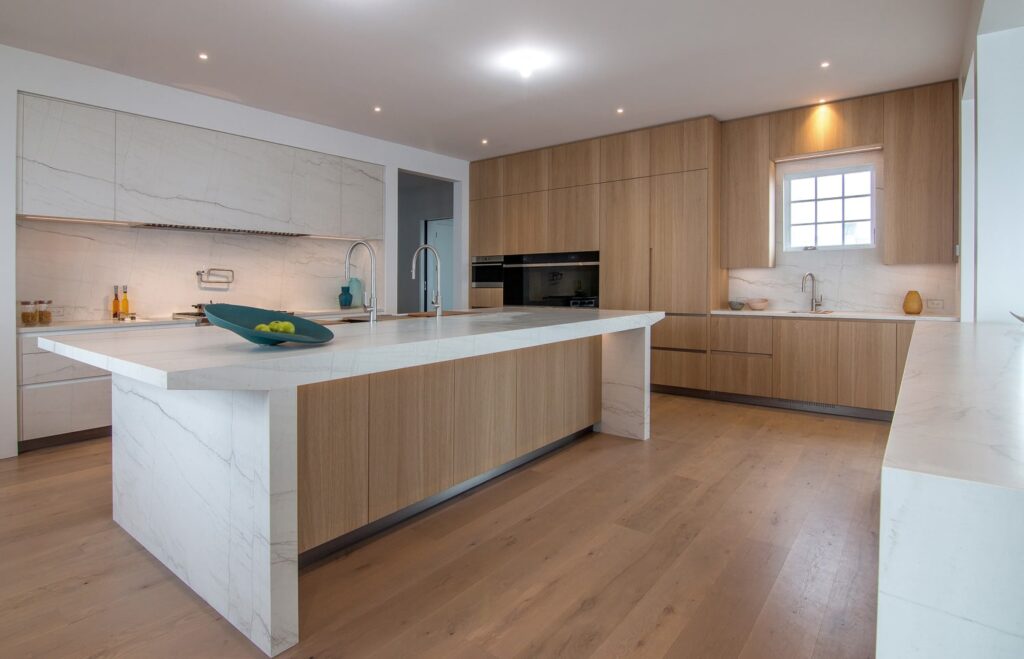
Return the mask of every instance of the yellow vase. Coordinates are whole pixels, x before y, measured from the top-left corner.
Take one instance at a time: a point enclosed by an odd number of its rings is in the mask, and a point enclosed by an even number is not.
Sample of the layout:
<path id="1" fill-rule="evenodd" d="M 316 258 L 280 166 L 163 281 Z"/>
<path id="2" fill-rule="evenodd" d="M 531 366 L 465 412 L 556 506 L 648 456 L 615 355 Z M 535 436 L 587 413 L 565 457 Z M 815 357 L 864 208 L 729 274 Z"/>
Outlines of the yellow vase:
<path id="1" fill-rule="evenodd" d="M 903 304 L 903 309 L 906 314 L 917 315 L 921 313 L 923 309 L 923 301 L 919 292 L 915 290 L 910 290 L 906 295 Z"/>

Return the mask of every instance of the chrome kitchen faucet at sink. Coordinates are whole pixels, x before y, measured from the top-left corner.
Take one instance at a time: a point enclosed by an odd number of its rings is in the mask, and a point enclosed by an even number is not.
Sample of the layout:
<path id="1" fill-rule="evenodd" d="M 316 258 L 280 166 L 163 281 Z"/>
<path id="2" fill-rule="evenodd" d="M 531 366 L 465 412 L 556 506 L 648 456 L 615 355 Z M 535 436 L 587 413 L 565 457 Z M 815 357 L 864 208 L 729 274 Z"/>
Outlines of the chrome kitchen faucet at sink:
<path id="1" fill-rule="evenodd" d="M 801 284 L 801 292 L 805 292 L 807 279 L 810 278 L 811 282 L 810 313 L 818 313 L 818 309 L 822 304 L 822 296 L 817 293 L 817 281 L 815 275 L 809 271 L 803 276 Z"/>
<path id="2" fill-rule="evenodd" d="M 441 267 L 440 258 L 437 250 L 432 246 L 428 244 L 423 244 L 418 247 L 412 256 L 411 267 L 411 276 L 412 280 L 416 280 L 416 270 L 419 254 L 427 249 L 433 254 L 435 261 L 435 289 L 432 298 L 432 306 L 434 306 L 436 311 L 436 317 L 440 320 L 442 313 L 442 299 L 440 287 L 441 277 Z"/>
<path id="3" fill-rule="evenodd" d="M 376 272 L 376 261 L 375 252 L 372 246 L 367 242 L 362 239 L 351 244 L 346 254 L 344 275 L 347 282 L 351 277 L 351 256 L 354 250 L 357 246 L 362 245 L 366 248 L 370 256 L 370 290 L 368 304 L 366 298 L 366 293 L 364 292 L 363 308 L 369 313 L 369 322 L 374 325 L 377 320 Z"/>

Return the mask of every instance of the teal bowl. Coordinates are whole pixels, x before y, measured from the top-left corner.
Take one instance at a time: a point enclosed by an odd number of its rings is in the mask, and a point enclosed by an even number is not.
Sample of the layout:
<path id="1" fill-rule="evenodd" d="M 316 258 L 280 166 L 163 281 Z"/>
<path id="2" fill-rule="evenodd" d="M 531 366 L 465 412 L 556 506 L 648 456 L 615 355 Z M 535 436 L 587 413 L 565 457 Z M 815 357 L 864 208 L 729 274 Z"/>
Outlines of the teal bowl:
<path id="1" fill-rule="evenodd" d="M 309 320 L 281 312 L 245 306 L 226 304 L 209 304 L 203 308 L 211 324 L 231 331 L 253 343 L 261 345 L 276 345 L 286 342 L 317 344 L 329 342 L 335 337 L 330 329 Z M 294 323 L 296 333 L 292 334 L 257 331 L 253 329 L 258 324 L 284 320 Z"/>

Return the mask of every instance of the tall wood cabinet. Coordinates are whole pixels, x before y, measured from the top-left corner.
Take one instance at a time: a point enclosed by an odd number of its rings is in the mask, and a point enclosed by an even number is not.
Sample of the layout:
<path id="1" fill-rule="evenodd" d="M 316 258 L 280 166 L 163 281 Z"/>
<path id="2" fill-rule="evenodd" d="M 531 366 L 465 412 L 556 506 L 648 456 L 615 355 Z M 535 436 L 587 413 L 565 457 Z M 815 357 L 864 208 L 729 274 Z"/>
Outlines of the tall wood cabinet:
<path id="1" fill-rule="evenodd" d="M 774 178 L 774 164 L 770 158 L 770 127 L 768 115 L 755 116 L 722 123 L 721 216 L 721 268 L 773 267 L 775 258 Z"/>
<path id="2" fill-rule="evenodd" d="M 677 313 L 708 313 L 708 169 L 697 170 L 651 177 L 651 202 L 650 213 L 651 255 L 650 308 Z"/>
<path id="3" fill-rule="evenodd" d="M 600 278 L 600 304 L 602 308 L 629 310 L 644 310 L 649 308 L 650 278 L 650 179 L 645 177 L 604 183 L 600 185 L 600 248 L 601 255 Z"/>

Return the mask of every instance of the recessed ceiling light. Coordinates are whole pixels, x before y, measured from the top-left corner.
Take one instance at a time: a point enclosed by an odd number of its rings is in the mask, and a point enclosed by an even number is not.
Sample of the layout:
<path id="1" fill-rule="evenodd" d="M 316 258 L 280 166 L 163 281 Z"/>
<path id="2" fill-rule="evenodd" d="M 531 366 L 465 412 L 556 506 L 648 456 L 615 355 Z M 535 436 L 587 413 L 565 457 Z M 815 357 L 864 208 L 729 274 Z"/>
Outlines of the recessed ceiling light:
<path id="1" fill-rule="evenodd" d="M 198 59 L 205 61 L 209 59 L 209 58 L 208 54 L 204 52 L 200 52 L 198 55 Z"/>
<path id="2" fill-rule="evenodd" d="M 553 62 L 553 58 L 549 53 L 532 48 L 520 48 L 506 53 L 499 58 L 499 63 L 502 67 L 516 71 L 525 79 L 530 78 L 535 71 L 549 67 Z"/>
<path id="3" fill-rule="evenodd" d="M 830 62 L 828 61 L 823 61 L 820 63 L 820 67 L 823 68 L 827 68 L 830 66 Z"/>
<path id="4" fill-rule="evenodd" d="M 373 109 L 374 112 L 378 113 L 382 111 L 382 108 L 379 106 L 375 106 Z"/>
<path id="5" fill-rule="evenodd" d="M 481 140 L 481 144 L 485 145 L 488 144 L 488 139 L 484 138 Z"/>
<path id="6" fill-rule="evenodd" d="M 616 113 L 619 114 L 623 114 L 624 112 L 624 108 L 620 107 L 616 109 Z"/>
<path id="7" fill-rule="evenodd" d="M 822 98 L 821 97 L 818 101 L 819 104 L 824 104 L 826 103 L 826 99 Z"/>

